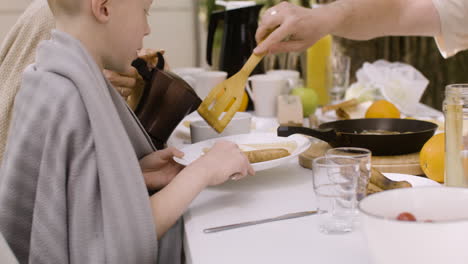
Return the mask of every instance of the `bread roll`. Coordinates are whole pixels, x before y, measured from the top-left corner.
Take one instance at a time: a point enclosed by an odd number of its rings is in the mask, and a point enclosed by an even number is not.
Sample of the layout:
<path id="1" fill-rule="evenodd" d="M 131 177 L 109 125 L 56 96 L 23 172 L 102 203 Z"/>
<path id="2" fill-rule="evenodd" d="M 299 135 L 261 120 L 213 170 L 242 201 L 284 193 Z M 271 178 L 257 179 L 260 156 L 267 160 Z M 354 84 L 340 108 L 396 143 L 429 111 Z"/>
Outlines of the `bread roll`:
<path id="1" fill-rule="evenodd" d="M 248 157 L 248 159 L 251 164 L 261 162 L 268 161 L 285 157 L 290 155 L 290 154 L 286 149 L 280 148 L 274 148 L 270 149 L 263 149 L 261 150 L 247 151 L 243 153 Z"/>

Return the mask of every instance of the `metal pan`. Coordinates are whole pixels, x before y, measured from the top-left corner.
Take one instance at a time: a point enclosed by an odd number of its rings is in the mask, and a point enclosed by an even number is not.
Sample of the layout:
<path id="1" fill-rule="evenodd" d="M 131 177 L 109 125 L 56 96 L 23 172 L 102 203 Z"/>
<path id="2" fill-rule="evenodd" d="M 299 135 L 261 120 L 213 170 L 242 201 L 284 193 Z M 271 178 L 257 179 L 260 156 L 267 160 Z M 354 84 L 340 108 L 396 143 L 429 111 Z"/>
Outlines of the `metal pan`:
<path id="1" fill-rule="evenodd" d="M 277 131 L 278 136 L 286 137 L 293 134 L 302 134 L 311 136 L 327 142 L 333 147 L 356 147 L 365 148 L 371 150 L 373 155 L 380 156 L 406 154 L 419 152 L 426 141 L 433 136 L 438 126 L 433 123 L 419 120 L 403 119 L 393 119 L 375 118 L 373 119 L 355 119 L 330 122 L 321 124 L 318 129 L 313 129 L 302 127 L 298 127 L 280 126 Z M 380 131 L 393 132 L 392 134 L 378 133 L 373 133 Z"/>

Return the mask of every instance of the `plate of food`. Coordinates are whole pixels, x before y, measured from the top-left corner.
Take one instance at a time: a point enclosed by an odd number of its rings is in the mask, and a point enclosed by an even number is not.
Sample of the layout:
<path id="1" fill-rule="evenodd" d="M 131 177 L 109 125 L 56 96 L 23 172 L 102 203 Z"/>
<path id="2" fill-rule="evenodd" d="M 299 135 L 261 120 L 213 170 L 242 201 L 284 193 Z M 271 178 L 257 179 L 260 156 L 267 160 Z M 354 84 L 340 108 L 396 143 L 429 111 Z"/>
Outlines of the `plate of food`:
<path id="1" fill-rule="evenodd" d="M 302 135 L 292 135 L 288 137 L 279 137 L 273 133 L 250 133 L 207 140 L 190 145 L 183 148 L 180 150 L 186 154 L 182 159 L 178 158 L 173 159 L 180 164 L 187 166 L 210 150 L 217 141 L 222 140 L 230 141 L 236 143 L 239 147 L 247 156 L 255 171 L 259 171 L 273 168 L 288 162 L 309 148 L 310 144 L 310 139 Z"/>

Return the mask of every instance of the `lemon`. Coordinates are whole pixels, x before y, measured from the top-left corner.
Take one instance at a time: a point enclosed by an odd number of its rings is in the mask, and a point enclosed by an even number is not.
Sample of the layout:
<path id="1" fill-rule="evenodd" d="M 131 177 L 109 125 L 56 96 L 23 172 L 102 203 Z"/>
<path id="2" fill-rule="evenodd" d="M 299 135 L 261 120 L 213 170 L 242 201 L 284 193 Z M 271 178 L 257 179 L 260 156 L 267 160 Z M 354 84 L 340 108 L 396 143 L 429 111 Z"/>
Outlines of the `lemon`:
<path id="1" fill-rule="evenodd" d="M 445 133 L 441 133 L 434 136 L 426 142 L 421 150 L 420 155 L 420 164 L 423 171 L 427 177 L 431 179 L 440 183 L 444 183 L 445 159 Z"/>
<path id="2" fill-rule="evenodd" d="M 367 110 L 365 116 L 367 118 L 400 118 L 400 112 L 397 107 L 393 104 L 385 100 L 381 100 L 374 102 Z"/>
<path id="3" fill-rule="evenodd" d="M 247 110 L 248 104 L 249 101 L 248 96 L 246 92 L 244 92 L 241 105 L 239 109 L 239 111 L 245 112 Z"/>
<path id="4" fill-rule="evenodd" d="M 247 109 L 249 100 L 248 97 L 247 93 L 244 91 L 241 104 L 239 108 L 238 112 L 245 112 Z M 225 109 L 224 111 L 228 111 L 231 106 L 232 106 L 233 102 L 231 102 Z M 221 96 L 224 92 L 222 92 L 222 93 L 217 96 Z"/>

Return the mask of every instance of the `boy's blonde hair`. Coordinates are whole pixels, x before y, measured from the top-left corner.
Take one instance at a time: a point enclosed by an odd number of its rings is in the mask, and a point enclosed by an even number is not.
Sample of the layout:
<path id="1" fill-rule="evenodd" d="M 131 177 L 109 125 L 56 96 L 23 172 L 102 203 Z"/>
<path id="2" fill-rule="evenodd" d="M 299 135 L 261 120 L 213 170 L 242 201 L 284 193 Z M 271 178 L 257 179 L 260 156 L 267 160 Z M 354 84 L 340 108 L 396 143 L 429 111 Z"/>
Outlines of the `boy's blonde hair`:
<path id="1" fill-rule="evenodd" d="M 79 12 L 82 2 L 82 0 L 47 0 L 50 8 L 54 16 L 63 15 L 74 15 Z"/>

